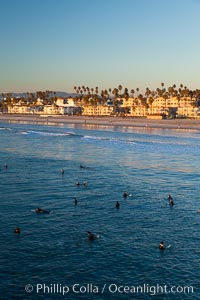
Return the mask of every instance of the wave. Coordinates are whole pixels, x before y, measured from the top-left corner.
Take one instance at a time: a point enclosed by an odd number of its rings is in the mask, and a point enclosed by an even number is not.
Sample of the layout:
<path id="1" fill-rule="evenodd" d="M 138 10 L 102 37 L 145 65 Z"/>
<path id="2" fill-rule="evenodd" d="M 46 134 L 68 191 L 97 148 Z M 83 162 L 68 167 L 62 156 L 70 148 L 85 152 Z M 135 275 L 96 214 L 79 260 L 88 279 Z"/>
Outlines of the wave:
<path id="1" fill-rule="evenodd" d="M 59 133 L 53 132 L 37 131 L 29 130 L 25 131 L 27 130 L 21 130 L 17 133 L 21 134 L 30 135 L 35 135 L 50 136 L 74 136 L 81 137 L 81 135 L 76 134 L 72 132 Z"/>
<path id="2" fill-rule="evenodd" d="M 2 130 L 8 130 L 9 131 L 13 130 L 13 129 L 6 127 L 0 127 L 0 130 L 4 131 Z"/>
<path id="3" fill-rule="evenodd" d="M 97 140 L 102 141 L 106 141 L 114 143 L 119 143 L 132 144 L 136 144 L 136 141 L 130 140 L 126 140 L 114 138 L 101 137 L 91 136 L 86 135 L 82 137 L 86 139 Z"/>
<path id="4" fill-rule="evenodd" d="M 51 136 L 61 136 L 78 137 L 83 137 L 83 135 L 77 134 L 73 132 L 54 132 L 42 131 L 34 130 L 16 129 L 15 127 L 15 129 L 7 127 L 0 127 L 0 131 L 11 131 L 15 133 L 15 134 L 30 135 L 34 135 Z"/>
<path id="5" fill-rule="evenodd" d="M 29 133 L 26 131 L 21 131 L 18 133 L 22 134 L 26 134 L 25 135 Z"/>
<path id="6" fill-rule="evenodd" d="M 194 145 L 187 142 L 189 141 L 181 140 L 177 140 L 177 139 L 168 141 L 170 140 L 167 139 L 165 140 L 154 139 L 148 140 L 141 138 L 137 138 L 133 140 L 131 139 L 126 139 L 128 140 L 118 138 L 100 137 L 86 135 L 82 137 L 88 140 L 102 141 L 102 142 L 106 141 L 114 144 L 115 143 L 127 144 L 132 145 L 141 145 L 139 144 L 146 145 L 153 145 L 158 144 L 156 145 L 161 145 L 166 146 L 164 145 L 171 146 L 175 145 L 186 146 L 192 146 Z"/>
<path id="7" fill-rule="evenodd" d="M 155 136 L 155 135 L 150 136 L 151 138 L 140 137 L 138 138 L 137 136 L 132 139 L 130 137 L 127 139 L 116 138 L 112 137 L 88 135 L 83 135 L 73 132 L 69 131 L 65 132 L 57 132 L 49 131 L 31 130 L 19 128 L 18 129 L 9 127 L 2 127 L 4 126 L 0 127 L 0 131 L 9 131 L 15 134 L 28 135 L 42 136 L 51 137 L 56 137 L 83 138 L 86 140 L 93 142 L 106 142 L 114 144 L 129 145 L 141 144 L 146 145 L 154 145 L 154 144 L 171 146 L 175 145 L 186 146 L 193 146 L 193 145 L 188 138 L 181 139 L 183 138 L 177 136 L 173 136 L 172 135 L 173 139 L 169 135 L 163 137 L 165 138 L 161 140 L 159 135 Z"/>

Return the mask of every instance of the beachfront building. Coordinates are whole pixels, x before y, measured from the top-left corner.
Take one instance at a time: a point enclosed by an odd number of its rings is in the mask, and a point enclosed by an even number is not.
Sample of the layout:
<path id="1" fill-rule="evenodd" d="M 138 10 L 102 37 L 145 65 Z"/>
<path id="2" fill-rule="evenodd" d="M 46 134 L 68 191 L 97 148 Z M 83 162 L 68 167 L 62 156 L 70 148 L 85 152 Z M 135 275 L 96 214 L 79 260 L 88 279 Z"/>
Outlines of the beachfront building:
<path id="1" fill-rule="evenodd" d="M 72 98 L 67 99 L 59 98 L 52 104 L 48 104 L 44 105 L 44 101 L 42 99 L 38 98 L 34 103 L 35 104 L 29 104 L 24 102 L 24 100 L 18 100 L 18 102 L 14 104 L 12 103 L 8 105 L 7 104 L 8 109 L 8 113 L 21 114 L 37 114 L 56 115 L 68 115 L 81 114 L 81 108 L 76 106 Z"/>
<path id="2" fill-rule="evenodd" d="M 147 107 L 144 105 L 137 106 L 133 105 L 130 109 L 130 116 L 137 117 L 146 117 L 148 113 Z"/>
<path id="3" fill-rule="evenodd" d="M 62 98 L 58 98 L 55 102 L 54 104 L 48 105 L 44 105 L 44 114 L 49 115 L 74 115 L 81 114 L 81 107 L 77 107 L 74 102 L 73 98 L 64 99 Z"/>
<path id="4" fill-rule="evenodd" d="M 44 109 L 43 105 L 22 105 L 18 104 L 12 105 L 13 104 L 9 105 L 8 106 L 8 113 L 15 114 L 39 114 L 43 113 L 43 109 Z"/>
<path id="5" fill-rule="evenodd" d="M 196 100 L 195 98 L 187 97 L 182 97 L 179 101 L 179 105 L 177 109 L 177 114 L 178 116 L 189 117 L 196 117 L 198 113 L 198 107 L 196 107 Z"/>
<path id="6" fill-rule="evenodd" d="M 149 113 L 150 115 L 157 114 L 164 114 L 169 117 L 183 116 L 184 117 L 195 117 L 197 109 L 195 106 L 196 100 L 195 98 L 187 97 L 182 97 L 178 96 L 180 97 L 172 97 L 168 98 L 160 97 L 153 99 L 153 100 L 149 106 Z"/>
<path id="7" fill-rule="evenodd" d="M 33 114 L 39 114 L 43 113 L 44 109 L 44 100 L 39 98 L 37 98 L 33 104 L 30 104 L 31 112 Z"/>
<path id="8" fill-rule="evenodd" d="M 165 113 L 167 113 L 166 109 L 168 106 L 167 101 L 168 100 L 162 97 L 158 97 L 158 98 L 153 99 L 153 102 L 151 98 L 146 100 L 148 101 L 147 102 L 149 106 L 148 113 L 148 115 L 150 115 L 154 116 L 159 115 Z"/>
<path id="9" fill-rule="evenodd" d="M 129 97 L 123 98 L 125 97 L 121 98 L 116 98 L 121 102 L 121 106 L 123 107 L 127 107 L 131 108 L 133 105 L 135 101 L 135 98 Z"/>
<path id="10" fill-rule="evenodd" d="M 31 112 L 31 108 L 30 106 L 17 104 L 14 105 L 10 104 L 12 105 L 8 105 L 8 113 L 15 114 L 30 114 Z"/>
<path id="11" fill-rule="evenodd" d="M 61 98 L 57 98 L 57 100 L 55 102 L 57 106 L 63 106 L 65 107 L 70 106 L 74 106 L 72 107 L 76 106 L 75 103 L 74 99 L 71 97 L 70 97 L 66 99 L 59 97 Z"/>
<path id="12" fill-rule="evenodd" d="M 181 106 L 183 107 L 178 107 L 177 112 L 177 116 L 188 117 L 196 117 L 198 114 L 198 108 L 193 106 Z"/>
<path id="13" fill-rule="evenodd" d="M 123 96 L 116 96 L 111 99 L 104 96 L 100 97 L 96 95 L 94 96 L 84 96 L 72 98 L 73 97 L 65 98 L 56 98 L 47 99 L 37 98 L 37 100 L 30 101 L 30 99 L 20 98 L 22 99 L 14 98 L 10 98 L 7 100 L 2 100 L 2 103 L 1 107 L 8 109 L 8 113 L 23 114 L 33 114 L 56 115 L 74 115 L 95 116 L 111 116 L 142 117 L 153 116 L 151 117 L 166 116 L 167 118 L 184 117 L 192 117 L 194 118 L 199 116 L 200 101 L 198 97 L 191 94 L 189 95 L 170 95 L 168 92 L 160 96 L 150 95 L 152 97 L 143 97 L 141 94 L 136 97 L 129 97 L 127 93 Z"/>
<path id="14" fill-rule="evenodd" d="M 87 116 L 108 116 L 112 115 L 114 110 L 114 106 L 108 105 L 85 105 L 83 106 L 82 107 L 82 115 Z"/>
<path id="15" fill-rule="evenodd" d="M 42 101 L 39 97 L 35 102 L 34 104 L 29 104 L 27 100 L 23 99 L 10 99 L 12 100 L 11 104 L 9 104 L 7 105 L 8 111 L 8 113 L 15 114 L 41 114 L 39 113 L 43 112 L 43 99 Z"/>
<path id="16" fill-rule="evenodd" d="M 59 112 L 59 114 L 66 115 L 74 115 L 81 114 L 81 107 L 77 106 L 76 105 L 74 99 L 71 97 L 70 97 L 66 99 L 60 98 L 58 98 L 55 103 L 58 108 Z"/>
<path id="17" fill-rule="evenodd" d="M 58 107 L 54 104 L 52 105 L 44 105 L 44 109 L 43 114 L 46 115 L 55 115 L 60 114 L 59 111 Z"/>
<path id="18" fill-rule="evenodd" d="M 43 106 L 44 104 L 44 103 L 43 99 L 39 98 L 37 98 L 34 103 L 35 106 Z"/>
<path id="19" fill-rule="evenodd" d="M 148 113 L 147 109 L 148 107 L 146 103 L 145 99 L 141 98 L 125 97 L 127 98 L 121 98 L 120 101 L 121 102 L 120 107 L 123 108 L 124 112 L 124 113 L 126 116 L 137 117 L 146 117 Z"/>

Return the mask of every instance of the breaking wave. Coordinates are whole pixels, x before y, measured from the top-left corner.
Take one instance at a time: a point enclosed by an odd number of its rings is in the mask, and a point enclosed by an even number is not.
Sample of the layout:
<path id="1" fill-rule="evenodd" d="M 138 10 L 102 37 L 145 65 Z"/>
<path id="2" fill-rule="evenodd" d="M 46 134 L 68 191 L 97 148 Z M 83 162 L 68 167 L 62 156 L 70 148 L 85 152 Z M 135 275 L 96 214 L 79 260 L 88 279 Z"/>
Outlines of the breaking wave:
<path id="1" fill-rule="evenodd" d="M 102 141 L 106 141 L 114 143 L 119 143 L 132 144 L 136 144 L 136 142 L 132 140 L 126 140 L 114 138 L 100 137 L 86 135 L 82 137 L 85 139 L 92 140 Z"/>
<path id="2" fill-rule="evenodd" d="M 29 131 L 24 130 L 20 130 L 19 133 L 20 134 L 31 135 L 35 135 L 50 136 L 66 136 L 77 137 L 81 137 L 81 135 L 76 134 L 72 132 L 67 132 L 61 133 L 51 132 L 39 131 L 27 130 Z"/>

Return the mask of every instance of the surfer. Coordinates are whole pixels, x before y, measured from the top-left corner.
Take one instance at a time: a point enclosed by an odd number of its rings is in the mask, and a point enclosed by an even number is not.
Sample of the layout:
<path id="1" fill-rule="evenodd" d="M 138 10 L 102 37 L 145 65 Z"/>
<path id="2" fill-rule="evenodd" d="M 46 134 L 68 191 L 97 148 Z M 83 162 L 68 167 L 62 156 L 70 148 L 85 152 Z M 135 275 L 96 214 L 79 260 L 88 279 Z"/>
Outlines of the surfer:
<path id="1" fill-rule="evenodd" d="M 92 233 L 89 231 L 87 232 L 88 236 L 88 239 L 92 241 L 93 240 L 97 237 Z"/>
<path id="2" fill-rule="evenodd" d="M 61 175 L 64 175 L 64 169 L 62 167 L 61 171 Z"/>
<path id="3" fill-rule="evenodd" d="M 123 193 L 123 197 L 126 198 L 127 198 L 128 195 L 126 191 Z"/>
<path id="4" fill-rule="evenodd" d="M 164 242 L 162 242 L 164 241 L 160 242 L 159 247 L 160 250 L 164 250 L 165 248 Z"/>
<path id="5" fill-rule="evenodd" d="M 49 213 L 49 211 L 41 209 L 42 208 L 36 208 L 35 211 L 37 213 Z"/>
<path id="6" fill-rule="evenodd" d="M 169 193 L 168 198 L 170 206 L 173 206 L 174 204 L 174 202 L 172 197 Z"/>
<path id="7" fill-rule="evenodd" d="M 80 184 L 77 180 L 76 182 L 76 186 L 79 186 Z"/>
<path id="8" fill-rule="evenodd" d="M 74 199 L 74 205 L 76 206 L 78 201 L 77 200 L 76 196 Z"/>
<path id="9" fill-rule="evenodd" d="M 169 202 L 171 200 L 173 200 L 172 196 L 169 194 L 168 197 Z"/>
<path id="10" fill-rule="evenodd" d="M 120 204 L 117 200 L 116 205 L 117 210 L 120 206 Z"/>
<path id="11" fill-rule="evenodd" d="M 18 227 L 16 227 L 14 233 L 19 234 L 20 234 L 20 228 Z"/>

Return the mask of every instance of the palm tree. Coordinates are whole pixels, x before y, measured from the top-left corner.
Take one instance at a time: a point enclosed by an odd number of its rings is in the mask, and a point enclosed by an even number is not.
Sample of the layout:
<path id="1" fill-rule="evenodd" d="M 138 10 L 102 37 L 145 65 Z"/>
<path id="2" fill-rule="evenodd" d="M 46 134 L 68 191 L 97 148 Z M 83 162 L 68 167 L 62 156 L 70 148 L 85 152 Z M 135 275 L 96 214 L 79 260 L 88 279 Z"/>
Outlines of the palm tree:
<path id="1" fill-rule="evenodd" d="M 149 88 L 147 87 L 146 89 L 145 96 L 148 97 L 150 96 L 151 92 Z"/>
<path id="2" fill-rule="evenodd" d="M 115 97 L 119 96 L 118 95 L 118 89 L 116 88 L 114 88 L 112 92 L 112 93 L 114 96 Z"/>
<path id="3" fill-rule="evenodd" d="M 132 99 L 134 97 L 134 93 L 135 93 L 134 89 L 131 89 Z"/>
<path id="4" fill-rule="evenodd" d="M 156 93 L 157 92 L 153 90 L 152 92 L 151 90 L 151 94 L 153 98 L 155 97 Z"/>
<path id="5" fill-rule="evenodd" d="M 101 99 L 102 97 L 101 103 L 105 104 L 108 98 L 108 91 L 106 90 L 102 90 L 101 93 Z"/>
<path id="6" fill-rule="evenodd" d="M 170 96 L 173 96 L 173 87 L 169 87 L 168 90 L 169 95 L 170 93 Z"/>
<path id="7" fill-rule="evenodd" d="M 148 100 L 148 103 L 150 107 L 150 113 L 152 113 L 152 105 L 154 101 L 154 100 L 151 96 Z"/>
<path id="8" fill-rule="evenodd" d="M 123 88 L 121 84 L 119 86 L 118 84 L 118 89 L 121 93 L 122 88 Z"/>
<path id="9" fill-rule="evenodd" d="M 138 98 L 139 88 L 136 88 L 137 94 L 137 96 Z"/>
<path id="10" fill-rule="evenodd" d="M 123 95 L 127 100 L 129 97 L 128 88 L 124 88 L 124 95 Z"/>
<path id="11" fill-rule="evenodd" d="M 182 97 L 183 95 L 182 90 L 183 92 L 183 84 L 180 84 L 180 86 L 178 90 L 180 96 Z"/>
<path id="12" fill-rule="evenodd" d="M 90 88 L 88 87 L 86 87 L 87 94 L 90 95 Z"/>

